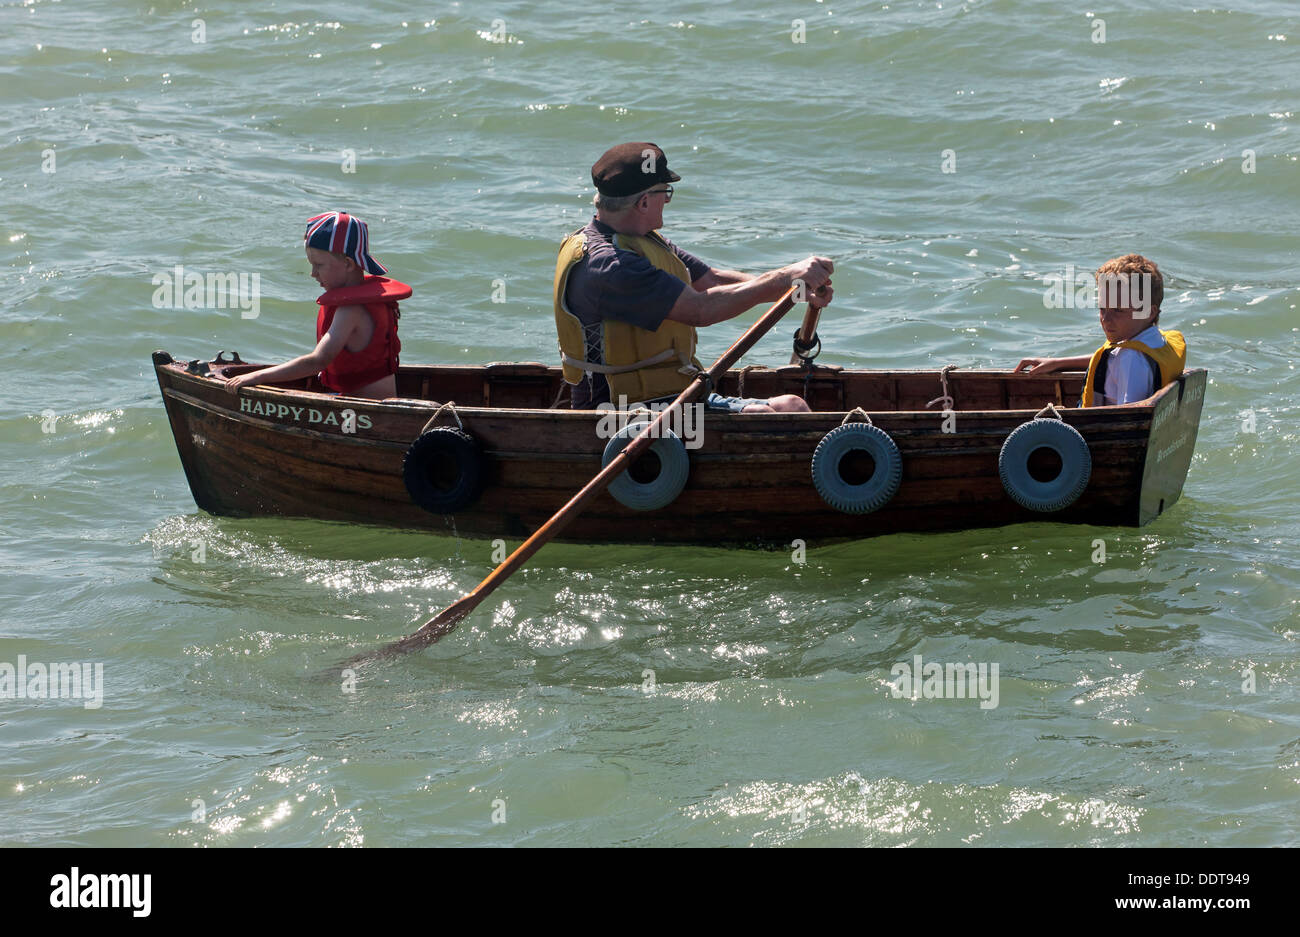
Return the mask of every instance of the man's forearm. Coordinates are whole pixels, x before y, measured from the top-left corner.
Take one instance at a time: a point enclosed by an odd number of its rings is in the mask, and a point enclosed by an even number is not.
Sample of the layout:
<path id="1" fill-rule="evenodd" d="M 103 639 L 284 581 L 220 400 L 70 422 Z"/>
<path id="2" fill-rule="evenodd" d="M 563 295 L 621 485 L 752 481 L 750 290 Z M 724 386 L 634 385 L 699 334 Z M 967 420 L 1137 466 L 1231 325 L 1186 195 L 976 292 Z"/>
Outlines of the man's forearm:
<path id="1" fill-rule="evenodd" d="M 740 281 L 713 285 L 699 292 L 687 286 L 667 317 L 699 328 L 733 318 L 760 303 L 777 299 L 790 287 L 790 276 L 785 270 L 775 270 L 756 276 L 740 275 L 746 278 Z"/>
<path id="2" fill-rule="evenodd" d="M 721 270 L 714 267 L 711 272 L 700 280 L 696 286 L 697 289 L 706 289 L 715 286 L 742 283 L 754 278 L 754 275 L 732 270 Z"/>

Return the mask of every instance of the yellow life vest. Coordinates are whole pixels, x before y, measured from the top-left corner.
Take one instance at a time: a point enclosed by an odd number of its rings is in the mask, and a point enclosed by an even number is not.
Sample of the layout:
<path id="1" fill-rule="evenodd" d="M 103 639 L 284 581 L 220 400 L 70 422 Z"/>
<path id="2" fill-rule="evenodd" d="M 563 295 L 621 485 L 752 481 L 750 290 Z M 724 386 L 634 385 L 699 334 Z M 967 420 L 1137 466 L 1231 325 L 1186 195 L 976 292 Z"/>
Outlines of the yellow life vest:
<path id="1" fill-rule="evenodd" d="M 605 318 L 601 324 L 604 362 L 587 362 L 583 323 L 566 307 L 564 299 L 569 274 L 586 253 L 585 237 L 580 230 L 564 238 L 558 255 L 553 287 L 554 310 L 565 382 L 577 385 L 590 373 L 605 374 L 613 403 L 623 394 L 630 403 L 681 392 L 703 368 L 694 356 L 697 340 L 696 328 L 666 318 L 657 330 L 652 332 L 612 318 Z M 651 264 L 690 285 L 691 278 L 685 265 L 656 231 L 644 236 L 617 234 L 614 238 L 614 247 L 632 251 L 646 258 Z"/>
<path id="2" fill-rule="evenodd" d="M 1159 368 L 1159 384 L 1153 388 L 1153 393 L 1172 382 L 1183 373 L 1186 362 L 1186 343 L 1183 335 L 1176 330 L 1160 331 L 1161 334 L 1167 344 L 1153 349 L 1144 343 L 1132 339 L 1115 343 L 1107 342 L 1093 353 L 1089 362 L 1081 403 L 1083 407 L 1095 406 L 1094 401 L 1104 392 L 1104 371 L 1103 358 L 1116 348 L 1129 348 L 1141 352 Z"/>

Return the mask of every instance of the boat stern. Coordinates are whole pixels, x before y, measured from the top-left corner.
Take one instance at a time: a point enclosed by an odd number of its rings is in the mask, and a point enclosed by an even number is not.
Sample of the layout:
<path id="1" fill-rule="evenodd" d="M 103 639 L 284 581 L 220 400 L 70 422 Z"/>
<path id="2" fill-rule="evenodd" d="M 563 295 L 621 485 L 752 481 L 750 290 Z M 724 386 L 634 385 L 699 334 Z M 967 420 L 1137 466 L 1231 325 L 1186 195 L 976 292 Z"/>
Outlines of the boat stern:
<path id="1" fill-rule="evenodd" d="M 1143 526 L 1172 506 L 1180 496 L 1192 461 L 1207 381 L 1207 372 L 1203 369 L 1187 370 L 1171 384 L 1162 390 L 1153 413 L 1143 472 L 1138 524 Z"/>

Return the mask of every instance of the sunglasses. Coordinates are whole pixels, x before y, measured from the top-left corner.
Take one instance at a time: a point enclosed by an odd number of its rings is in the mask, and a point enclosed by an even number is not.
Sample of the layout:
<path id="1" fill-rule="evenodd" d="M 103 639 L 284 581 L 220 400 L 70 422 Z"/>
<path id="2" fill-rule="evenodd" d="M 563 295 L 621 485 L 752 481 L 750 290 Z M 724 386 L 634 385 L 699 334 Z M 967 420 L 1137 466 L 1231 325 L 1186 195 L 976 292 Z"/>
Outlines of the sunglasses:
<path id="1" fill-rule="evenodd" d="M 647 195 L 664 194 L 664 202 L 667 203 L 671 201 L 673 194 L 673 187 L 670 185 L 660 190 L 650 190 L 645 193 Z"/>

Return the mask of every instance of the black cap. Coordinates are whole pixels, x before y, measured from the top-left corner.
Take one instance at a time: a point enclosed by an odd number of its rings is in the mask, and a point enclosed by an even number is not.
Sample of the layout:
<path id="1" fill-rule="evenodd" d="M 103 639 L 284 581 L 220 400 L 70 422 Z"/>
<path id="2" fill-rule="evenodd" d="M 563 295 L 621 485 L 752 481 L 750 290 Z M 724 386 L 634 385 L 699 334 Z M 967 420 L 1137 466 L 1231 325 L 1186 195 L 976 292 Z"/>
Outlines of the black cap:
<path id="1" fill-rule="evenodd" d="M 628 196 L 648 189 L 658 183 L 669 183 L 679 181 L 681 177 L 668 169 L 664 153 L 656 144 L 642 142 L 631 142 L 615 146 L 605 152 L 592 167 L 592 182 L 601 194 L 612 197 Z"/>

